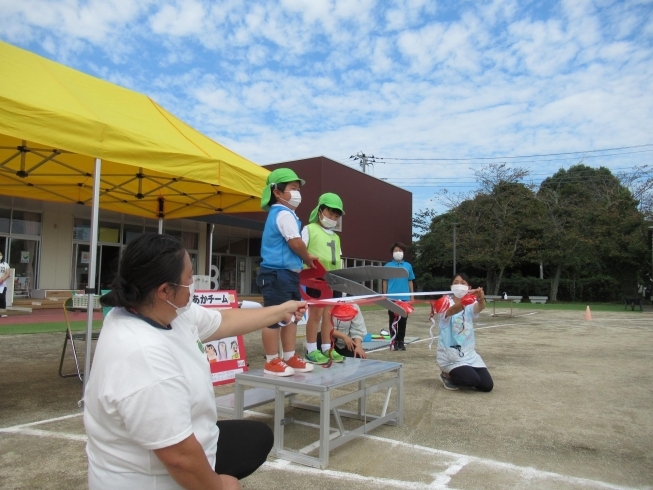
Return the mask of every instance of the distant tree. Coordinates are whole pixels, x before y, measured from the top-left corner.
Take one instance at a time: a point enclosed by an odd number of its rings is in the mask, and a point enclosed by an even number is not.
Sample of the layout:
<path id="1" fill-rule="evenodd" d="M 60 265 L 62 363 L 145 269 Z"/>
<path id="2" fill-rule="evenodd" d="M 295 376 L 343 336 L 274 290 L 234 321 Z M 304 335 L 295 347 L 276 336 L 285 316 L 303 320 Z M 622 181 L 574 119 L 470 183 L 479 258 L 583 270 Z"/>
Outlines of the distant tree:
<path id="1" fill-rule="evenodd" d="M 616 174 L 617 178 L 621 181 L 622 185 L 629 189 L 633 197 L 638 203 L 638 209 L 648 221 L 653 221 L 653 167 L 646 165 L 638 166 L 630 170 L 621 172 Z"/>
<path id="2" fill-rule="evenodd" d="M 439 201 L 450 208 L 448 212 L 432 218 L 427 232 L 420 234 L 416 246 L 418 253 L 418 269 L 425 273 L 452 263 L 453 252 L 452 235 L 453 225 L 457 222 L 457 262 L 463 267 L 470 267 L 486 271 L 487 291 L 493 294 L 498 293 L 505 270 L 519 261 L 519 253 L 533 234 L 532 230 L 537 227 L 538 205 L 530 188 L 521 182 L 529 173 L 523 168 L 511 168 L 504 164 L 490 164 L 475 172 L 480 189 L 472 195 L 457 195 L 442 191 L 437 197 Z M 419 214 L 417 222 L 421 230 L 426 230 L 424 223 L 432 216 L 424 212 Z"/>
<path id="3" fill-rule="evenodd" d="M 629 277 L 637 277 L 638 263 L 644 258 L 645 246 L 643 231 L 643 215 L 637 209 L 637 202 L 627 188 L 606 168 L 597 169 L 578 164 L 566 170 L 562 169 L 543 181 L 536 195 L 537 200 L 544 206 L 546 221 L 545 230 L 541 237 L 540 256 L 545 263 L 555 267 L 549 294 L 551 301 L 556 301 L 561 275 L 564 269 L 580 271 L 590 270 L 611 275 L 626 284 Z"/>

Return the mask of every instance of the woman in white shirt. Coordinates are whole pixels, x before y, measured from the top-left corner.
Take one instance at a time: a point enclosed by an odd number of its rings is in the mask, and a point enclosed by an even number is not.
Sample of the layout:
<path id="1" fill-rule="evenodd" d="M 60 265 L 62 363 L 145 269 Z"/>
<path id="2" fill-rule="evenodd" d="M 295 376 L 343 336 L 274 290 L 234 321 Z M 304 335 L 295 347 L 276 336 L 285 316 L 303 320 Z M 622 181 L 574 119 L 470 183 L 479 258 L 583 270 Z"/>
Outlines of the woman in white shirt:
<path id="1" fill-rule="evenodd" d="M 107 316 L 96 348 L 93 366 L 85 394 L 84 421 L 88 437 L 89 489 L 240 489 L 239 480 L 251 474 L 265 461 L 273 443 L 273 433 L 266 424 L 254 421 L 236 420 L 218 422 L 209 364 L 203 346 L 205 342 L 245 334 L 304 313 L 304 302 L 290 301 L 281 305 L 258 309 L 208 310 L 193 303 L 193 271 L 189 256 L 177 239 L 167 235 L 145 234 L 133 240 L 126 248 L 110 292 L 101 298 L 102 305 L 114 307 Z"/>

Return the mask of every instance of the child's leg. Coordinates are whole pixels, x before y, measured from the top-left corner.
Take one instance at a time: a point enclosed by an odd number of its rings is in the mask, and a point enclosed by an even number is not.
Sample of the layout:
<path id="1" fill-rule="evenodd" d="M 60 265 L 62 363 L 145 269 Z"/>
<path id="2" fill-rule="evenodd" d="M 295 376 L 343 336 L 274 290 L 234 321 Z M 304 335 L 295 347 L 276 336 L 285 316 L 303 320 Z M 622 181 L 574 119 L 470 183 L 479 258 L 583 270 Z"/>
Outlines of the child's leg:
<path id="1" fill-rule="evenodd" d="M 263 346 L 266 356 L 269 359 L 271 355 L 277 357 L 278 353 L 279 335 L 280 335 L 279 328 L 273 328 L 267 327 L 262 330 L 262 338 Z"/>
<path id="2" fill-rule="evenodd" d="M 321 345 L 320 347 L 325 356 L 329 355 L 334 362 L 342 362 L 344 358 L 335 348 L 331 350 L 331 332 L 333 327 L 331 315 L 331 308 L 325 308 L 325 310 L 322 318 L 321 339 Z M 330 351 L 330 354 L 326 354 Z"/>
<path id="3" fill-rule="evenodd" d="M 297 327 L 296 323 L 291 323 L 281 328 L 281 334 L 280 332 L 282 346 L 284 354 L 292 351 L 293 355 L 296 348 L 296 339 Z"/>
<path id="4" fill-rule="evenodd" d="M 322 319 L 325 308 L 310 307 L 309 312 L 309 316 L 306 325 L 306 334 L 307 352 L 311 352 L 315 350 L 319 347 L 316 343 L 317 339 L 317 334 L 320 322 L 321 318 Z"/>
<path id="5" fill-rule="evenodd" d="M 281 340 L 283 352 L 283 359 L 285 363 L 299 373 L 311 372 L 314 368 L 312 364 L 308 363 L 299 357 L 295 352 L 296 344 L 296 338 L 297 326 L 295 323 L 291 323 L 281 328 Z"/>
<path id="6" fill-rule="evenodd" d="M 324 308 L 322 317 L 321 334 L 321 339 L 322 345 L 318 347 L 320 347 L 322 351 L 328 350 L 331 345 L 331 331 L 333 327 L 332 322 L 331 313 L 330 315 L 331 308 Z M 325 346 L 328 346 L 325 350 Z"/>

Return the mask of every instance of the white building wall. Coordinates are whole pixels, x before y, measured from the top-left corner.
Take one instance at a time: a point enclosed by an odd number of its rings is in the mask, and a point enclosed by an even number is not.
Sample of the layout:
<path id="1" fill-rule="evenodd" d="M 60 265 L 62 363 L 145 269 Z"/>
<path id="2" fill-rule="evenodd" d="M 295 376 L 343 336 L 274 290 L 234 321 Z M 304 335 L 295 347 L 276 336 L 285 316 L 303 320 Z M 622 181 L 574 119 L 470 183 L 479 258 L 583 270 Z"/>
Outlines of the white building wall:
<path id="1" fill-rule="evenodd" d="M 69 211 L 48 210 L 43 212 L 42 219 L 41 258 L 39 289 L 67 289 L 71 288 L 72 259 L 73 214 Z"/>

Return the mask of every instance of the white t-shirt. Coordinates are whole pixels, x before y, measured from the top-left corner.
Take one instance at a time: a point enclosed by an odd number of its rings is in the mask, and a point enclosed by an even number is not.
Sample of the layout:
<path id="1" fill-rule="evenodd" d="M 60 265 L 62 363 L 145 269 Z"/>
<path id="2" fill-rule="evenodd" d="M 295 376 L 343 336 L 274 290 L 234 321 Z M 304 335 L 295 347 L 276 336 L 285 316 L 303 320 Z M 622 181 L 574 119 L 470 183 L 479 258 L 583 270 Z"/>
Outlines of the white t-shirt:
<path id="1" fill-rule="evenodd" d="M 0 277 L 4 276 L 7 273 L 9 269 L 9 265 L 4 261 L 0 261 Z M 7 280 L 3 281 L 0 282 L 0 295 L 5 289 Z"/>
<path id="2" fill-rule="evenodd" d="M 295 214 L 290 210 L 286 208 L 278 213 L 276 220 L 276 224 L 281 234 L 285 239 L 287 241 L 296 238 L 300 238 L 300 232 L 299 228 L 297 224 L 297 219 Z"/>
<path id="3" fill-rule="evenodd" d="M 89 463 L 88 479 L 90 490 L 119 489 L 164 490 L 181 488 L 172 478 L 153 451 L 176 444 L 194 434 L 204 449 L 209 463 L 214 468 L 219 431 L 216 425 L 217 415 L 209 364 L 202 343 L 218 329 L 222 318 L 219 311 L 206 309 L 192 303 L 190 309 L 172 321 L 170 329 L 157 328 L 121 308 L 113 308 L 106 318 L 97 344 L 92 369 L 84 398 L 85 403 L 84 422 L 88 437 L 87 452 Z"/>

